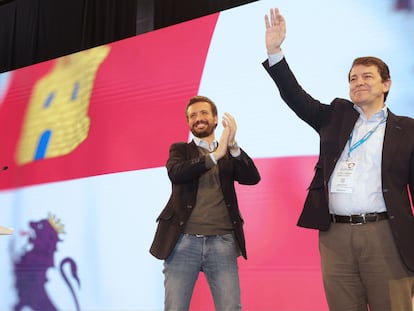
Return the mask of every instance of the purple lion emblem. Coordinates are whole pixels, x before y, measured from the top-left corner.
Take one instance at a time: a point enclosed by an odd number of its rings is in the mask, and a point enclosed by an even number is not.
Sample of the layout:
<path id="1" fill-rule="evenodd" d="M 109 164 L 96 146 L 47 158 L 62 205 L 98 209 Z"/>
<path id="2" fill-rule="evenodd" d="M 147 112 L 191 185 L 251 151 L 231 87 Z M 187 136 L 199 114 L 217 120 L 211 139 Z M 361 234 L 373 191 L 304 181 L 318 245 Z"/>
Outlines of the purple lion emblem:
<path id="1" fill-rule="evenodd" d="M 54 257 L 57 247 L 57 243 L 61 241 L 58 234 L 64 233 L 63 226 L 53 215 L 48 218 L 35 222 L 29 222 L 34 234 L 30 236 L 29 241 L 31 245 L 31 249 L 23 254 L 19 259 L 14 261 L 15 286 L 18 296 L 18 300 L 13 309 L 19 311 L 25 307 L 29 307 L 33 310 L 46 311 L 58 310 L 49 297 L 46 291 L 45 286 L 48 281 L 46 274 L 48 269 L 55 267 L 54 262 Z M 77 310 L 80 310 L 79 303 L 74 290 L 68 278 L 65 274 L 63 267 L 68 264 L 71 269 L 72 277 L 80 287 L 80 282 L 77 273 L 77 267 L 75 261 L 68 257 L 61 261 L 60 266 L 60 272 L 72 295 Z"/>

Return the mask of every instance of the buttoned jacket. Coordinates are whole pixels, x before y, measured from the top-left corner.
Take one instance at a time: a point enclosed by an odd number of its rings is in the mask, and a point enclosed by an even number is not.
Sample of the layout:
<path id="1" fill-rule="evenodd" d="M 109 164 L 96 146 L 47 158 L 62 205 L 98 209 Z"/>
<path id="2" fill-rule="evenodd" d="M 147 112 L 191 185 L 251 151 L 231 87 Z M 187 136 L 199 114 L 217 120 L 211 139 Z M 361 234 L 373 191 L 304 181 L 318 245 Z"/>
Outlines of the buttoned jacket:
<path id="1" fill-rule="evenodd" d="M 359 117 L 359 113 L 353 108 L 353 103 L 344 99 L 336 98 L 328 105 L 320 102 L 305 92 L 299 84 L 291 71 L 284 57 L 280 62 L 270 67 L 267 60 L 262 64 L 278 87 L 281 97 L 292 110 L 318 133 L 320 138 L 320 152 L 318 160 L 315 166 L 315 174 L 309 186 L 304 206 L 297 224 L 302 227 L 318 229 L 324 231 L 329 230 L 331 222 L 329 213 L 328 192 L 328 182 L 338 160 Z M 398 249 L 405 264 L 410 270 L 414 272 L 414 221 L 411 198 L 414 198 L 414 119 L 397 115 L 388 110 L 382 153 L 381 172 L 382 191 L 389 218 L 388 220 Z"/>
<path id="2" fill-rule="evenodd" d="M 196 144 L 193 141 L 189 143 L 176 143 L 171 146 L 166 166 L 172 185 L 172 193 L 165 207 L 157 219 L 158 224 L 154 239 L 149 252 L 154 256 L 160 259 L 166 259 L 173 249 L 179 237 L 183 232 L 189 218 L 196 204 L 199 177 L 207 171 L 206 160 L 206 156 L 201 154 Z M 247 259 L 247 255 L 243 227 L 244 221 L 239 209 L 238 203 L 235 190 L 235 181 L 241 184 L 250 185 L 257 184 L 260 180 L 260 175 L 252 159 L 241 149 L 241 153 L 239 157 L 232 157 L 229 152 L 221 159 L 217 163 L 219 172 L 219 176 L 224 199 L 233 227 L 235 238 L 243 257 Z"/>

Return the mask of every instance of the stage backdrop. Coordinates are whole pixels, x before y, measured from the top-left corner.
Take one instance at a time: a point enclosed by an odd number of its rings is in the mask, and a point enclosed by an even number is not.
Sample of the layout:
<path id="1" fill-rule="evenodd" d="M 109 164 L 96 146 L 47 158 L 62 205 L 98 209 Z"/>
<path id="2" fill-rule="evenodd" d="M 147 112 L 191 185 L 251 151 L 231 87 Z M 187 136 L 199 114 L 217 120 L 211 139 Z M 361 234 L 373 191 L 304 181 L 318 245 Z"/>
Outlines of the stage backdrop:
<path id="1" fill-rule="evenodd" d="M 261 64 L 266 58 L 264 42 L 264 16 L 271 6 L 279 6 L 287 21 L 287 36 L 284 46 L 285 55 L 302 86 L 315 97 L 326 103 L 337 97 L 349 98 L 347 76 L 352 60 L 358 56 L 373 55 L 383 58 L 390 66 L 393 83 L 387 103 L 393 112 L 414 117 L 414 27 L 410 1 L 371 0 L 363 1 L 300 0 L 270 1 L 264 0 L 201 18 L 0 75 L 0 166 L 9 168 L 0 172 L 0 224 L 16 229 L 12 236 L 0 236 L 0 310 L 104 310 L 163 310 L 163 285 L 162 262 L 152 257 L 148 251 L 156 226 L 155 219 L 166 203 L 171 187 L 164 167 L 171 143 L 190 139 L 184 112 L 188 98 L 197 94 L 206 95 L 217 102 L 220 118 L 226 110 L 234 115 L 238 123 L 237 142 L 254 158 L 263 180 L 253 187 L 236 186 L 244 219 L 249 260 L 239 260 L 244 310 L 327 310 L 320 273 L 316 231 L 297 228 L 296 224 L 312 174 L 318 151 L 318 135 L 286 108 Z M 201 274 L 191 305 L 192 310 L 214 310 L 213 303 L 205 279 Z"/>

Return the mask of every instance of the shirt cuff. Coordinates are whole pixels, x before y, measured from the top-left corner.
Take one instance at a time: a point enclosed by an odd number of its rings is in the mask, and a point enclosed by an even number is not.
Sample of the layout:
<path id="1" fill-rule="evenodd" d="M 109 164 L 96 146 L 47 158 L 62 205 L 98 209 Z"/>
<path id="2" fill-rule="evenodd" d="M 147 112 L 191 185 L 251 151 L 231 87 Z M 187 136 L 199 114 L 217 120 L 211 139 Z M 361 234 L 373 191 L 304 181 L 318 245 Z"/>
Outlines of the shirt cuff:
<path id="1" fill-rule="evenodd" d="M 283 52 L 281 50 L 280 52 L 273 54 L 269 54 L 268 56 L 269 66 L 272 66 L 276 64 L 282 60 L 284 56 Z"/>
<path id="2" fill-rule="evenodd" d="M 211 161 L 210 162 L 208 158 L 207 157 L 206 166 L 207 168 L 211 168 L 212 166 L 217 165 L 217 161 L 214 156 L 213 153 L 209 153 L 209 157 Z"/>
<path id="3" fill-rule="evenodd" d="M 241 152 L 240 148 L 236 148 L 238 149 L 230 149 L 230 154 L 234 157 L 239 157 L 241 153 Z"/>

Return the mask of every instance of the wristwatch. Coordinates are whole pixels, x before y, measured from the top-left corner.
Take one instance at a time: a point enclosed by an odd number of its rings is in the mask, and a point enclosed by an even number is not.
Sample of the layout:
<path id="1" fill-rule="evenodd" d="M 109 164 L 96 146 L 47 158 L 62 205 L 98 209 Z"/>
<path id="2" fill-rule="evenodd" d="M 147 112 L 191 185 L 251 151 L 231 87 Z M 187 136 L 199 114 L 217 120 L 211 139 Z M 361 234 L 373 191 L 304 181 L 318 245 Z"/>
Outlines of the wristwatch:
<path id="1" fill-rule="evenodd" d="M 229 149 L 238 149 L 239 147 L 236 141 L 234 141 L 232 145 L 229 145 Z"/>

